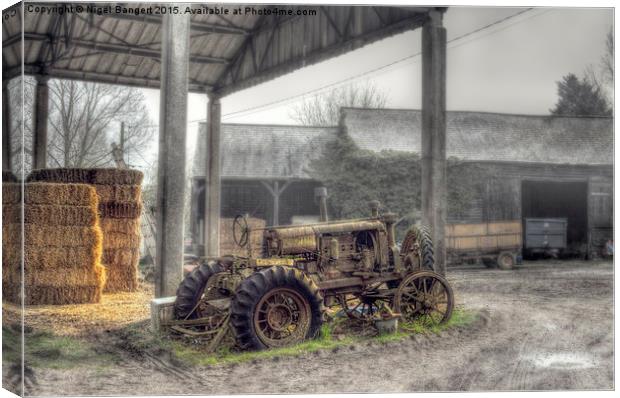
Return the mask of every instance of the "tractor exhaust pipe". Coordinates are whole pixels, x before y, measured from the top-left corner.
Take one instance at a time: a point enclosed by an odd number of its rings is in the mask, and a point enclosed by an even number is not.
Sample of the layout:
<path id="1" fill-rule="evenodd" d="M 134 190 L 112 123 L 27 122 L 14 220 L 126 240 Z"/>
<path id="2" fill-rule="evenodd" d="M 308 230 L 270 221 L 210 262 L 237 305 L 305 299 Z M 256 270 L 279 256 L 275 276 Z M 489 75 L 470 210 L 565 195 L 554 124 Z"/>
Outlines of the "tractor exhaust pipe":
<path id="1" fill-rule="evenodd" d="M 320 214 L 319 220 L 322 222 L 328 221 L 327 204 L 327 187 L 318 187 L 314 189 L 315 198 L 318 198 L 319 202 Z"/>

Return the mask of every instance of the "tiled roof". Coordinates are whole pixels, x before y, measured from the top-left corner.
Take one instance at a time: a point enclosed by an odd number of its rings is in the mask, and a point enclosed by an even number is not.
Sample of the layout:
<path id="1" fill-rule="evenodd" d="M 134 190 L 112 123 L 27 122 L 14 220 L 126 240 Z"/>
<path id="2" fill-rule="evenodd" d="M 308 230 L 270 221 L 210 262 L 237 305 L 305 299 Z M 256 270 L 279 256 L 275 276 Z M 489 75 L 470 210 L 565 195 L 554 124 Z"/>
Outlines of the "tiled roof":
<path id="1" fill-rule="evenodd" d="M 221 157 L 222 165 L 221 176 L 229 178 L 309 178 L 307 170 L 310 162 L 320 156 L 325 145 L 334 140 L 338 127 L 314 127 L 275 125 L 223 124 L 221 128 Z M 206 133 L 206 123 L 200 125 L 193 168 L 193 176 L 204 176 L 206 145 L 204 137 Z"/>
<path id="2" fill-rule="evenodd" d="M 595 165 L 600 164 L 613 164 L 613 118 L 595 117 L 563 117 L 520 115 L 474 112 L 448 111 L 447 116 L 447 156 L 472 161 L 497 161 Z M 342 108 L 342 122 L 348 133 L 360 148 L 376 151 L 387 150 L 421 152 L 421 110 L 370 109 Z"/>

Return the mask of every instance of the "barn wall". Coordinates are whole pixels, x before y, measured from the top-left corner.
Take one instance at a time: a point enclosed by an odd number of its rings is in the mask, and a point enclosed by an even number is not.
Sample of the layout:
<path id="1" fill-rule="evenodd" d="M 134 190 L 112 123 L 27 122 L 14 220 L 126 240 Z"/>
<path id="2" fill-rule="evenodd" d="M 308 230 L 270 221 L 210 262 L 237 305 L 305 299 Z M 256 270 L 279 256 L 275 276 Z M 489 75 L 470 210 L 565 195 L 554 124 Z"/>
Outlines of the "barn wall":
<path id="1" fill-rule="evenodd" d="M 502 163 L 484 163 L 484 168 L 491 177 L 482 183 L 483 189 L 480 200 L 472 202 L 472 209 L 468 210 L 471 217 L 451 222 L 475 222 L 496 221 L 522 218 L 521 190 L 523 180 L 539 180 L 584 182 L 588 184 L 587 206 L 588 210 L 588 249 L 591 255 L 596 255 L 607 240 L 613 238 L 613 166 L 587 166 L 536 164 Z M 479 220 L 475 220 L 477 215 L 481 215 Z"/>
<path id="2" fill-rule="evenodd" d="M 273 197 L 266 187 L 259 180 L 222 180 L 221 217 L 232 218 L 239 214 L 247 214 L 251 217 L 263 219 L 270 225 L 273 218 Z M 298 215 L 319 215 L 318 205 L 314 201 L 314 188 L 320 185 L 318 182 L 310 180 L 294 181 L 281 193 L 279 219 L 282 225 L 290 224 L 293 216 Z M 198 246 L 202 245 L 205 195 L 204 186 L 204 178 L 197 178 L 193 179 L 192 188 L 190 230 L 193 243 Z M 199 247 L 194 249 L 199 251 Z"/>

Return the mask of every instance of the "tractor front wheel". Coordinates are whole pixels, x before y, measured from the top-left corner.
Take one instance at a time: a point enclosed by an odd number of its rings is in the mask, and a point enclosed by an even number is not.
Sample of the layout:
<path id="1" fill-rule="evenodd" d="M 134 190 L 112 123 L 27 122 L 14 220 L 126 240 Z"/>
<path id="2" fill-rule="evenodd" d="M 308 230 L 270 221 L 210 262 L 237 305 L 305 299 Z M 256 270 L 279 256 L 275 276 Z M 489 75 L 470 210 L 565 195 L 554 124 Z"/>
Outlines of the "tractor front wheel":
<path id="1" fill-rule="evenodd" d="M 205 293 L 205 289 L 208 281 L 213 275 L 222 271 L 220 264 L 216 262 L 205 262 L 193 270 L 183 279 L 178 288 L 176 294 L 176 299 L 174 303 L 174 314 L 177 319 L 193 319 L 199 317 L 199 304 L 201 299 Z"/>
<path id="2" fill-rule="evenodd" d="M 315 283 L 299 270 L 281 266 L 276 266 L 259 271 L 246 278 L 240 285 L 231 303 L 231 324 L 238 344 L 242 349 L 259 350 L 269 348 L 286 346 L 314 338 L 318 335 L 322 321 L 323 300 Z"/>

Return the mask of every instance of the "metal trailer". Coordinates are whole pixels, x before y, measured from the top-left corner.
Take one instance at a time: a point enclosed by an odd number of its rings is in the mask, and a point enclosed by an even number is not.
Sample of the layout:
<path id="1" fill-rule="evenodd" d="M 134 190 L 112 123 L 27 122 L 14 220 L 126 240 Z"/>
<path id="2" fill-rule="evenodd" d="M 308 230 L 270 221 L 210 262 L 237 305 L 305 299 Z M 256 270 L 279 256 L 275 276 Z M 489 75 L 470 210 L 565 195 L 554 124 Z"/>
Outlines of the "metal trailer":
<path id="1" fill-rule="evenodd" d="M 488 267 L 498 267 L 502 269 L 511 269 L 515 265 L 522 246 L 522 226 L 519 220 L 504 221 L 470 224 L 452 224 L 446 225 L 446 245 L 449 263 L 458 263 L 468 260 L 480 260 Z"/>
<path id="2" fill-rule="evenodd" d="M 524 247 L 526 254 L 541 253 L 554 255 L 558 255 L 567 248 L 567 232 L 568 222 L 566 218 L 526 218 L 524 227 L 525 233 L 525 242 Z"/>

